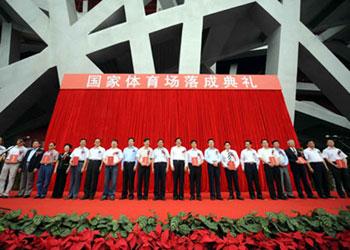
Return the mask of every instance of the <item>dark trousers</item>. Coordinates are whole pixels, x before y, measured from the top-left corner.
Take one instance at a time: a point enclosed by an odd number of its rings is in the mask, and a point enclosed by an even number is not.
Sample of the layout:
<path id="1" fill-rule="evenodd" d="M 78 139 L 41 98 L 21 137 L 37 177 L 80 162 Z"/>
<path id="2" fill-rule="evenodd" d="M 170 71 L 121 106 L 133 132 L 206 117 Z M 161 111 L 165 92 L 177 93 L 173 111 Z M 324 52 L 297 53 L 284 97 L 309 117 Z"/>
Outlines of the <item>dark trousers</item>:
<path id="1" fill-rule="evenodd" d="M 149 185 L 150 173 L 150 166 L 144 166 L 140 165 L 138 171 L 138 180 L 137 191 L 137 195 L 139 199 L 144 198 L 148 198 Z M 143 191 L 142 193 L 142 189 L 143 187 Z"/>
<path id="2" fill-rule="evenodd" d="M 216 165 L 218 166 L 216 167 L 212 164 L 208 163 L 208 173 L 209 181 L 210 197 L 212 198 L 217 197 L 215 198 L 219 198 L 221 197 L 220 184 L 220 164 Z"/>
<path id="3" fill-rule="evenodd" d="M 66 171 L 68 167 L 68 164 L 64 165 L 62 165 L 60 164 L 57 169 L 57 174 L 52 196 L 54 198 L 62 198 L 66 182 L 67 175 Z"/>
<path id="4" fill-rule="evenodd" d="M 134 184 L 135 172 L 134 170 L 135 162 L 124 162 L 123 165 L 123 181 L 122 194 L 122 198 L 126 198 L 129 192 L 129 198 L 133 198 L 134 196 Z"/>
<path id="5" fill-rule="evenodd" d="M 310 163 L 314 171 L 312 175 L 313 175 L 314 185 L 315 183 L 315 188 L 320 198 L 321 197 L 325 197 L 330 196 L 330 191 L 328 179 L 328 172 L 326 168 L 322 162 L 317 162 L 315 163 Z"/>
<path id="6" fill-rule="evenodd" d="M 291 166 L 291 170 L 293 174 L 295 186 L 297 190 L 298 194 L 299 197 L 303 197 L 303 191 L 301 185 L 301 181 L 302 183 L 305 191 L 308 197 L 312 197 L 313 195 L 311 187 L 307 178 L 307 172 L 305 166 L 306 165 L 296 164 L 290 164 Z"/>
<path id="7" fill-rule="evenodd" d="M 248 187 L 249 193 L 251 198 L 255 198 L 255 194 L 253 184 L 254 184 L 257 195 L 259 198 L 262 197 L 262 194 L 259 180 L 258 171 L 256 163 L 244 163 L 244 169 L 246 177 L 248 183 Z"/>
<path id="8" fill-rule="evenodd" d="M 41 165 L 39 171 L 37 183 L 37 190 L 38 188 L 37 196 L 44 197 L 46 196 L 48 187 L 50 183 L 51 178 L 53 171 L 53 164 L 50 164 L 46 165 Z"/>
<path id="9" fill-rule="evenodd" d="M 81 172 L 82 166 L 83 168 L 84 161 L 79 161 L 78 165 L 76 166 L 72 166 L 70 169 L 71 174 L 70 179 L 70 189 L 68 197 L 71 198 L 77 198 L 80 189 L 81 177 L 82 173 Z"/>
<path id="10" fill-rule="evenodd" d="M 103 196 L 115 197 L 113 196 L 115 196 L 117 181 L 118 167 L 116 166 L 106 166 L 105 168 L 104 185 L 104 189 Z"/>
<path id="11" fill-rule="evenodd" d="M 230 196 L 233 196 L 233 185 L 231 184 L 234 184 L 234 187 L 236 192 L 236 196 L 239 197 L 241 196 L 240 189 L 239 190 L 238 175 L 237 170 L 230 170 L 227 168 L 225 168 L 225 172 L 228 186 L 228 189 Z"/>
<path id="12" fill-rule="evenodd" d="M 173 172 L 173 196 L 174 198 L 181 197 L 183 198 L 184 194 L 184 170 L 185 162 L 181 160 L 173 160 L 174 171 Z"/>
<path id="13" fill-rule="evenodd" d="M 278 197 L 278 198 L 282 198 L 283 196 L 283 191 L 281 181 L 281 175 L 279 167 L 271 167 L 271 166 L 267 164 L 263 164 L 264 166 L 264 170 L 266 178 L 266 180 L 269 192 L 270 198 L 274 199 Z M 277 188 L 277 193 L 276 195 L 276 190 Z"/>
<path id="14" fill-rule="evenodd" d="M 189 162 L 190 176 L 189 174 L 190 182 L 190 193 L 191 197 L 194 197 L 196 192 L 197 197 L 201 197 L 201 187 L 202 171 L 202 167 L 200 166 L 192 166 L 191 162 L 190 164 Z"/>
<path id="15" fill-rule="evenodd" d="M 165 198 L 165 194 L 166 176 L 166 169 L 167 163 L 165 162 L 156 162 L 158 163 L 154 163 L 154 197 L 157 199 L 161 198 Z"/>
<path id="16" fill-rule="evenodd" d="M 350 183 L 349 173 L 347 168 L 338 168 L 330 164 L 329 163 L 329 167 L 331 171 L 334 178 L 337 192 L 340 197 L 345 197 L 345 195 L 344 190 L 349 198 L 350 196 L 350 186 L 349 181 Z"/>
<path id="17" fill-rule="evenodd" d="M 84 188 L 84 197 L 87 198 L 93 199 L 95 195 L 97 188 L 99 173 L 100 172 L 99 169 L 101 165 L 101 160 L 89 160 L 87 168 L 85 181 Z"/>

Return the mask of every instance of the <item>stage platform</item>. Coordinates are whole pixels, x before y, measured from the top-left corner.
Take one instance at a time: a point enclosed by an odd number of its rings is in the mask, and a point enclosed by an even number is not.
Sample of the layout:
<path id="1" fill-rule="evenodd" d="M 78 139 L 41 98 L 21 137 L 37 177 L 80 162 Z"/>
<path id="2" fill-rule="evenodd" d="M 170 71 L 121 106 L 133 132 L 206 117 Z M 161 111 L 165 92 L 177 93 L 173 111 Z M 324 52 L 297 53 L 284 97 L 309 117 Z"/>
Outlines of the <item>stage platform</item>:
<path id="1" fill-rule="evenodd" d="M 220 217 L 225 216 L 234 218 L 238 218 L 252 212 L 256 212 L 260 215 L 265 215 L 266 212 L 284 212 L 289 215 L 293 215 L 293 211 L 297 211 L 303 214 L 305 214 L 316 208 L 322 208 L 331 213 L 337 213 L 339 209 L 350 206 L 350 199 L 305 199 L 273 200 L 269 199 L 267 193 L 264 193 L 265 200 L 250 200 L 247 193 L 243 193 L 244 200 L 227 200 L 228 194 L 223 192 L 224 201 L 210 201 L 208 193 L 203 193 L 203 201 L 190 201 L 187 194 L 184 201 L 173 201 L 171 194 L 167 194 L 167 201 L 152 201 L 152 194 L 149 200 L 145 201 L 131 200 L 100 201 L 100 192 L 94 200 L 70 200 L 46 198 L 47 199 L 19 198 L 0 199 L 0 207 L 13 210 L 17 209 L 21 209 L 23 213 L 30 213 L 30 209 L 35 209 L 39 214 L 46 215 L 55 215 L 59 213 L 68 213 L 66 214 L 76 213 L 81 214 L 87 212 L 92 216 L 99 214 L 103 216 L 111 215 L 116 218 L 123 214 L 134 220 L 141 215 L 151 215 L 155 213 L 162 219 L 166 219 L 168 213 L 174 215 L 181 211 L 196 213 L 204 215 L 212 214 Z"/>

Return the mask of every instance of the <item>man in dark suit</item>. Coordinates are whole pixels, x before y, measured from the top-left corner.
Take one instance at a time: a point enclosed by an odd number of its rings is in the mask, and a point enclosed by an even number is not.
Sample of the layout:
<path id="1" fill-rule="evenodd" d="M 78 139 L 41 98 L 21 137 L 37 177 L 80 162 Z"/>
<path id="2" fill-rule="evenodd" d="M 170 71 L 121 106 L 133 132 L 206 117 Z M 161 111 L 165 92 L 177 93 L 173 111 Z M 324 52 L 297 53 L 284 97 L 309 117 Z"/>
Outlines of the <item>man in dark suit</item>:
<path id="1" fill-rule="evenodd" d="M 39 169 L 41 160 L 44 152 L 40 147 L 40 143 L 38 140 L 34 140 L 32 144 L 32 148 L 28 150 L 26 154 L 19 167 L 18 171 L 21 173 L 20 184 L 19 193 L 18 191 L 17 197 L 22 197 L 26 198 L 30 197 L 32 190 L 34 180 L 34 176 L 35 172 Z"/>
<path id="2" fill-rule="evenodd" d="M 308 198 L 315 198 L 315 197 L 312 192 L 311 187 L 307 178 L 306 165 L 298 161 L 298 157 L 302 157 L 302 155 L 300 151 L 295 148 L 295 144 L 294 140 L 290 140 L 287 142 L 289 147 L 285 150 L 285 152 L 289 160 L 290 165 L 293 175 L 295 184 L 298 194 L 299 198 L 305 198 L 301 185 L 301 181 L 302 182 L 306 193 Z"/>

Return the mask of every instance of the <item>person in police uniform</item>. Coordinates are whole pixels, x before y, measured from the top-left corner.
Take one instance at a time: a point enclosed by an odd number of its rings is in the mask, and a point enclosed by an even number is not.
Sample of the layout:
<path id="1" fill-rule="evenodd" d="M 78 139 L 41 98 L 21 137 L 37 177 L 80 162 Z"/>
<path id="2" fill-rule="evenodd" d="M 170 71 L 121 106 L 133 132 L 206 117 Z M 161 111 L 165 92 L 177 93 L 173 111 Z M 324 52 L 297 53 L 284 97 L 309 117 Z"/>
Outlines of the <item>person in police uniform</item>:
<path id="1" fill-rule="evenodd" d="M 137 196 L 138 200 L 145 199 L 143 200 L 148 200 L 149 185 L 150 173 L 150 169 L 152 164 L 152 160 L 153 150 L 150 146 L 150 139 L 145 137 L 144 142 L 144 146 L 140 148 L 137 152 L 136 157 L 139 163 L 138 174 Z"/>
<path id="2" fill-rule="evenodd" d="M 234 199 L 233 188 L 233 183 L 236 193 L 236 198 L 239 200 L 243 200 L 243 199 L 241 195 L 238 180 L 238 169 L 240 162 L 239 157 L 236 151 L 232 149 L 231 150 L 231 145 L 229 141 L 226 141 L 224 144 L 225 149 L 221 153 L 221 160 L 223 167 L 224 167 L 227 181 L 229 193 L 229 200 L 230 200 Z M 233 168 L 229 167 L 232 166 Z"/>
<path id="3" fill-rule="evenodd" d="M 189 171 L 190 185 L 190 200 L 202 200 L 201 193 L 201 188 L 202 168 L 202 164 L 204 161 L 204 157 L 202 151 L 197 148 L 197 141 L 193 139 L 190 143 L 191 145 L 191 149 L 189 149 L 186 153 L 185 169 Z"/>
<path id="4" fill-rule="evenodd" d="M 206 163 L 207 161 L 208 169 L 209 184 L 210 192 L 210 199 L 213 200 L 217 199 L 218 200 L 222 200 L 222 198 L 220 188 L 220 166 L 221 156 L 219 150 L 214 147 L 214 138 L 213 140 L 212 138 L 208 140 L 208 146 L 209 146 L 205 151 L 204 156 Z"/>
<path id="5" fill-rule="evenodd" d="M 82 172 L 86 171 L 86 175 L 84 187 L 84 195 L 82 199 L 84 200 L 88 199 L 93 200 L 97 189 L 98 180 L 99 174 L 102 168 L 103 161 L 102 160 L 105 152 L 104 148 L 100 146 L 102 141 L 98 138 L 96 138 L 94 142 L 94 147 L 93 147 L 89 150 L 89 154 L 87 160 L 87 164 L 84 166 L 88 166 L 82 168 Z"/>
<path id="6" fill-rule="evenodd" d="M 154 172 L 154 200 L 165 200 L 166 178 L 166 173 L 168 172 L 169 166 L 169 162 L 170 156 L 168 150 L 164 147 L 164 143 L 163 139 L 159 139 L 157 143 L 158 147 L 153 150 L 152 157 L 153 161 L 152 168 L 152 172 Z"/>
<path id="7" fill-rule="evenodd" d="M 257 195 L 257 198 L 262 200 L 263 198 L 261 190 L 258 171 L 259 167 L 259 158 L 257 152 L 251 146 L 252 142 L 250 140 L 246 140 L 245 142 L 245 146 L 246 148 L 241 151 L 240 157 L 241 161 L 242 169 L 245 173 L 248 185 L 249 194 L 251 199 L 255 199 L 256 198 L 253 185 L 255 186 L 255 190 Z"/>
<path id="8" fill-rule="evenodd" d="M 182 142 L 181 138 L 177 138 L 176 137 L 175 142 L 176 145 L 171 148 L 170 155 L 170 163 L 171 169 L 173 172 L 173 199 L 176 200 L 183 200 L 184 198 L 184 177 L 185 167 L 186 153 L 186 149 L 183 145 L 182 147 Z"/>
<path id="9" fill-rule="evenodd" d="M 134 146 L 135 140 L 132 136 L 128 140 L 128 147 L 124 148 L 123 153 L 123 158 L 121 170 L 123 171 L 123 182 L 121 200 L 126 199 L 127 197 L 131 200 L 135 199 L 134 198 L 134 185 L 135 173 L 137 168 L 137 164 L 138 162 L 136 156 L 138 150 L 139 149 Z"/>
<path id="10" fill-rule="evenodd" d="M 350 199 L 350 182 L 347 161 L 347 155 L 340 149 L 335 147 L 335 142 L 331 139 L 327 139 L 327 148 L 324 149 L 322 153 L 323 156 L 326 160 L 328 167 L 331 171 L 335 181 L 337 193 L 340 198 L 345 198 L 345 193 Z"/>
<path id="11" fill-rule="evenodd" d="M 87 141 L 85 138 L 81 138 L 83 139 L 80 139 L 80 146 L 74 149 L 71 155 L 70 165 L 69 166 L 67 170 L 67 174 L 70 170 L 70 186 L 69 193 L 67 198 L 70 199 L 77 199 L 80 187 L 81 177 L 83 168 L 85 167 L 87 158 L 89 154 L 89 150 L 86 146 Z M 78 161 L 76 164 L 74 161 L 75 157 L 76 159 L 77 157 Z"/>
<path id="12" fill-rule="evenodd" d="M 313 140 L 309 140 L 307 143 L 307 148 L 303 151 L 306 161 L 307 159 L 307 164 L 312 174 L 313 179 L 314 181 L 315 187 L 319 197 L 324 199 L 327 198 L 333 198 L 330 194 L 330 190 L 328 178 L 328 172 L 329 170 L 327 166 L 319 149 L 315 148 L 315 144 Z"/>
<path id="13" fill-rule="evenodd" d="M 19 191 L 16 197 L 22 197 L 26 198 L 30 197 L 32 191 L 34 180 L 34 175 L 40 167 L 40 162 L 42 158 L 44 152 L 40 147 L 40 142 L 37 140 L 33 140 L 32 144 L 32 148 L 27 151 L 25 156 L 19 167 L 18 172 L 21 173 L 20 184 Z"/>

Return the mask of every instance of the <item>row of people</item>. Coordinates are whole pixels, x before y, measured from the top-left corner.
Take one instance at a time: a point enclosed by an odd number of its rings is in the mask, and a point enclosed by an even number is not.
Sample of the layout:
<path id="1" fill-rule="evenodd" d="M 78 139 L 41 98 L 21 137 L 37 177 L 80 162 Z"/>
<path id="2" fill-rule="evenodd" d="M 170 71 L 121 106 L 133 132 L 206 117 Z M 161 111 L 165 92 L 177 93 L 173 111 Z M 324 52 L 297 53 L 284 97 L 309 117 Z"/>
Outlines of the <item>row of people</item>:
<path id="1" fill-rule="evenodd" d="M 263 199 L 258 176 L 259 167 L 262 162 L 271 199 L 281 199 L 294 198 L 288 168 L 290 164 L 299 198 L 305 198 L 301 183 L 308 198 L 315 198 L 307 177 L 307 169 L 311 173 L 319 198 L 331 198 L 327 170 L 331 170 L 335 180 L 337 191 L 340 197 L 350 196 L 349 177 L 347 166 L 346 154 L 334 146 L 334 140 L 327 140 L 328 147 L 322 152 L 316 148 L 313 141 L 308 141 L 308 148 L 303 151 L 296 149 L 294 140 L 287 141 L 289 147 L 285 150 L 281 149 L 278 140 L 272 142 L 273 147 L 269 147 L 269 142 L 265 138 L 261 142 L 262 147 L 257 151 L 253 149 L 251 141 L 245 141 L 245 149 L 241 151 L 240 157 L 227 140 L 224 144 L 225 149 L 221 152 L 215 147 L 213 138 L 208 140 L 208 147 L 203 154 L 201 150 L 197 148 L 197 141 L 192 139 L 190 151 L 182 146 L 181 138 L 177 138 L 170 152 L 165 148 L 163 140 L 159 138 L 156 149 L 152 149 L 148 138 L 144 139 L 144 146 L 139 149 L 134 146 L 135 140 L 129 137 L 128 146 L 123 151 L 119 149 L 117 140 L 112 140 L 110 149 L 106 150 L 101 146 L 101 139 L 95 139 L 94 146 L 90 150 L 86 146 L 86 139 L 80 139 L 80 146 L 76 148 L 70 153 L 72 146 L 67 143 L 64 147 L 64 153 L 60 154 L 55 150 L 56 144 L 50 141 L 46 153 L 41 149 L 39 141 L 34 141 L 31 149 L 27 150 L 23 145 L 23 139 L 17 140 L 17 145 L 8 149 L 6 154 L 5 163 L 0 176 L 0 195 L 5 198 L 9 196 L 17 172 L 21 173 L 20 187 L 17 197 L 29 197 L 32 191 L 35 172 L 39 171 L 37 182 L 37 198 L 45 198 L 52 174 L 57 174 L 52 197 L 61 199 L 65 187 L 67 175 L 70 171 L 70 183 L 68 199 L 76 199 L 80 188 L 81 174 L 86 171 L 83 199 L 94 199 L 97 187 L 99 174 L 105 165 L 104 189 L 102 199 L 115 199 L 117 174 L 119 164 L 123 173 L 123 185 L 121 199 L 134 199 L 134 186 L 135 174 L 137 169 L 137 199 L 148 199 L 150 173 L 154 171 L 154 199 L 165 200 L 165 189 L 166 173 L 171 169 L 173 173 L 173 199 L 184 200 L 184 181 L 185 171 L 189 171 L 190 185 L 190 199 L 201 200 L 202 165 L 206 161 L 209 180 L 210 198 L 222 200 L 220 185 L 220 165 L 224 166 L 229 192 L 229 199 L 234 199 L 234 191 L 237 199 L 243 199 L 240 192 L 237 169 L 241 165 L 247 180 L 250 199 Z M 5 184 L 8 177 L 8 182 L 5 188 Z"/>

